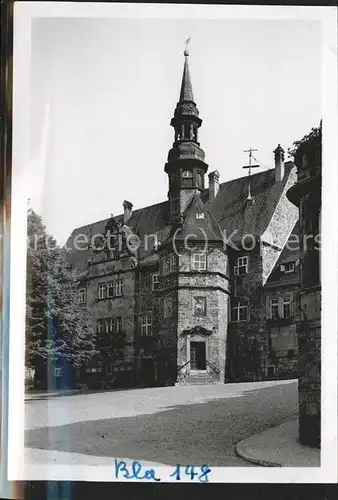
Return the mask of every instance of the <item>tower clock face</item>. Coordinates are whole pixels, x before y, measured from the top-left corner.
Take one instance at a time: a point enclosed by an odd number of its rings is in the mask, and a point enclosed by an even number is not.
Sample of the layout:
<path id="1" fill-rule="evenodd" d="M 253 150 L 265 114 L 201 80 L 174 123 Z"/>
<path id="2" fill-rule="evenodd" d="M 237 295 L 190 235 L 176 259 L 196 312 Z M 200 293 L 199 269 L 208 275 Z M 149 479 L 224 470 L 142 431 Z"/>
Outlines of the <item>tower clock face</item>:
<path id="1" fill-rule="evenodd" d="M 193 176 L 192 172 L 188 170 L 184 170 L 186 171 L 183 171 L 182 177 L 185 178 L 192 178 Z"/>

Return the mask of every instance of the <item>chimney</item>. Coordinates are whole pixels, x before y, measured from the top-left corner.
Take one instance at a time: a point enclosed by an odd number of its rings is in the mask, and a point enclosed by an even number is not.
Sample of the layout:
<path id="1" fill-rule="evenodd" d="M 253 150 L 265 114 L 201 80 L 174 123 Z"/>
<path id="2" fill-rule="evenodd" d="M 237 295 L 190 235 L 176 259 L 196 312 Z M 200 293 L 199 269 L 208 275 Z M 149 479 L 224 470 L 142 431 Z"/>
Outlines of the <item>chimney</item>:
<path id="1" fill-rule="evenodd" d="M 132 212 L 133 204 L 130 202 L 125 200 L 123 203 L 124 213 L 123 219 L 125 225 L 131 217 L 132 216 Z"/>
<path id="2" fill-rule="evenodd" d="M 254 200 L 251 194 L 251 187 L 249 182 L 248 189 L 248 195 L 246 201 L 246 207 L 250 207 L 253 206 L 254 202 Z"/>
<path id="3" fill-rule="evenodd" d="M 277 147 L 274 151 L 275 165 L 275 182 L 280 182 L 283 180 L 284 176 L 284 151 L 282 147 L 281 147 L 279 143 Z"/>
<path id="4" fill-rule="evenodd" d="M 214 172 L 209 173 L 209 200 L 211 200 L 216 197 L 217 194 L 219 189 L 219 181 L 220 175 L 218 170 L 212 171 Z"/>

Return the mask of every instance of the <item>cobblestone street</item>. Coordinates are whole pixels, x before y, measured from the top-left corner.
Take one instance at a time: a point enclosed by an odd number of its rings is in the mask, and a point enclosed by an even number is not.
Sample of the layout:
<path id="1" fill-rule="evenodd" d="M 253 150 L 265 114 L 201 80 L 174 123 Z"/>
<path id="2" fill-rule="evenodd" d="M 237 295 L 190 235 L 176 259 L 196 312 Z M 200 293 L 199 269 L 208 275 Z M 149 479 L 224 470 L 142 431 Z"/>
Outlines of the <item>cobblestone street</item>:
<path id="1" fill-rule="evenodd" d="M 297 381 L 280 381 L 200 386 L 184 386 L 128 390 L 52 398 L 48 400 L 31 400 L 25 402 L 25 445 L 26 449 L 25 460 L 29 463 L 43 463 L 37 449 L 59 452 L 59 456 L 69 457 L 65 452 L 111 458 L 126 458 L 171 465 L 178 463 L 188 463 L 198 465 L 205 463 L 215 466 L 253 466 L 236 456 L 234 447 L 240 440 L 297 417 Z M 73 463 L 71 459 L 63 458 L 65 462 Z"/>

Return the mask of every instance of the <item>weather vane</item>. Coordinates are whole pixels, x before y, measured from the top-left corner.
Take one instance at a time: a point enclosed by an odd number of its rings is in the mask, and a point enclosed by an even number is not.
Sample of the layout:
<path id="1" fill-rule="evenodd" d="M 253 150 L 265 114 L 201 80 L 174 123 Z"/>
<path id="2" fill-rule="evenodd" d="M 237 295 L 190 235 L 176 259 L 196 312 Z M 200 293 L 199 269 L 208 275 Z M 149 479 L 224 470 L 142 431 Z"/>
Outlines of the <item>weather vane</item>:
<path id="1" fill-rule="evenodd" d="M 191 37 L 188 37 L 185 41 L 185 48 L 184 55 L 187 56 L 189 55 L 188 46 L 191 40 Z"/>

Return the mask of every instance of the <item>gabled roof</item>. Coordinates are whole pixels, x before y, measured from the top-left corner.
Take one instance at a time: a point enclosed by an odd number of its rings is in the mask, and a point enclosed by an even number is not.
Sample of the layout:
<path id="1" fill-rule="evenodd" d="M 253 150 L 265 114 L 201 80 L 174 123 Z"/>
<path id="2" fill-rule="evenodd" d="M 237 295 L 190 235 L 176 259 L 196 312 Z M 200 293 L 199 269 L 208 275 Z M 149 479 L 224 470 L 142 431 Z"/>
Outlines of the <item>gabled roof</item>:
<path id="1" fill-rule="evenodd" d="M 286 162 L 284 180 L 276 184 L 274 169 L 268 170 L 251 175 L 251 193 L 254 200 L 253 206 L 246 208 L 246 200 L 248 193 L 248 176 L 243 177 L 220 184 L 219 192 L 213 200 L 208 201 L 208 188 L 199 196 L 194 198 L 189 205 L 183 230 L 192 232 L 192 228 L 196 227 L 196 223 L 200 224 L 208 222 L 206 229 L 210 238 L 218 237 L 219 231 L 225 230 L 229 237 L 233 231 L 237 231 L 233 241 L 239 239 L 245 234 L 262 235 L 268 226 L 291 171 L 294 166 L 291 162 Z M 133 211 L 132 216 L 127 224 L 139 237 L 141 241 L 139 256 L 142 259 L 153 251 L 153 243 L 155 239 L 150 236 L 156 234 L 160 243 L 164 243 L 170 235 L 172 228 L 169 222 L 169 201 L 162 202 Z M 69 256 L 73 267 L 84 271 L 87 267 L 87 262 L 92 254 L 92 250 L 74 250 L 74 238 L 81 233 L 89 238 L 97 234 L 104 235 L 105 226 L 109 219 L 103 220 L 78 228 L 73 231 L 66 244 L 69 249 Z M 196 219 L 196 211 L 200 207 L 206 213 L 206 219 Z M 123 223 L 123 214 L 115 217 L 118 222 Z M 144 248 L 144 243 L 148 234 L 148 249 Z"/>
<path id="2" fill-rule="evenodd" d="M 299 262 L 300 253 L 299 244 L 295 243 L 298 241 L 299 243 L 300 232 L 299 221 L 297 221 L 291 233 L 285 246 L 266 283 L 266 285 L 272 286 L 275 284 L 279 286 L 280 285 L 294 284 L 299 282 L 300 277 L 299 272 L 299 265 L 295 265 L 295 271 L 291 273 L 286 273 L 281 270 L 280 266 L 284 264 L 290 263 L 294 263 Z"/>
<path id="3" fill-rule="evenodd" d="M 226 230 L 227 234 L 229 235 L 236 231 L 236 236 L 232 237 L 233 241 L 240 240 L 243 235 L 248 234 L 252 234 L 258 236 L 262 235 L 268 226 L 275 209 L 282 193 L 291 171 L 294 166 L 292 162 L 285 162 L 285 174 L 282 182 L 275 182 L 275 169 L 270 169 L 250 176 L 251 193 L 254 203 L 251 207 L 246 207 L 246 201 L 248 194 L 248 178 L 247 176 L 232 180 L 221 184 L 217 195 L 212 201 L 206 201 L 208 194 L 206 191 L 203 195 L 204 199 L 217 220 L 222 230 Z"/>
<path id="4" fill-rule="evenodd" d="M 199 240 L 205 242 L 203 243 L 214 241 L 222 241 L 222 233 L 217 221 L 211 211 L 209 207 L 204 204 L 199 194 L 195 194 L 190 201 L 183 215 L 183 224 L 180 230 L 175 237 L 176 241 L 185 241 L 186 238 L 193 236 L 194 241 Z M 197 218 L 198 213 L 203 214 L 203 218 Z"/>

